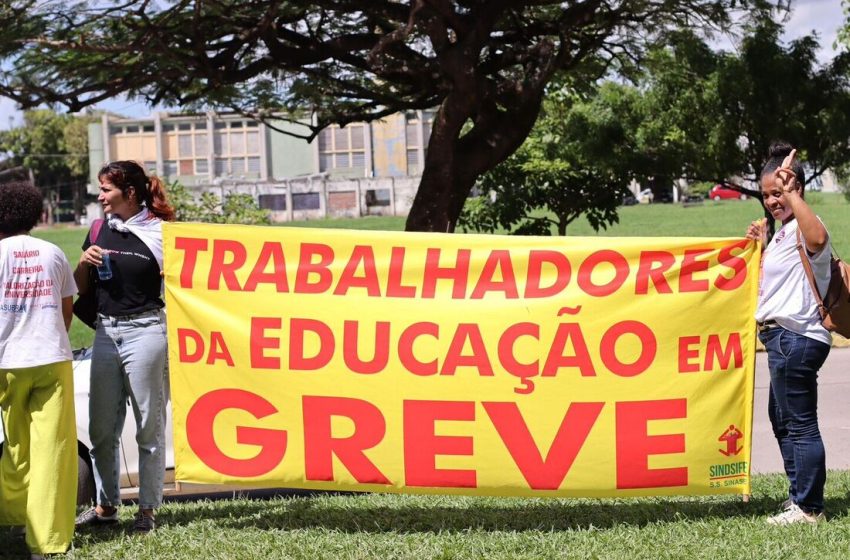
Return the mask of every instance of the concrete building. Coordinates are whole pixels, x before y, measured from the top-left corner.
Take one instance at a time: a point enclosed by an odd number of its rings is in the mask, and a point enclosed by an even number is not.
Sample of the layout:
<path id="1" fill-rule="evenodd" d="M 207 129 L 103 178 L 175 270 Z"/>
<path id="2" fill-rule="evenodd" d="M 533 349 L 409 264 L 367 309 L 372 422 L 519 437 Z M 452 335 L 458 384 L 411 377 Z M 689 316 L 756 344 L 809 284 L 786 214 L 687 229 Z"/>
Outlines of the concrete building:
<path id="1" fill-rule="evenodd" d="M 233 113 L 172 114 L 160 112 L 145 118 L 119 118 L 108 114 L 89 126 L 90 193 L 97 193 L 97 172 L 105 161 L 132 159 L 167 181 L 179 181 L 197 196 L 206 191 L 214 192 L 223 198 L 230 193 L 248 193 L 254 195 L 261 207 L 270 210 L 274 221 L 318 218 L 327 216 L 406 215 L 417 190 L 433 119 L 433 111 L 413 111 L 392 115 L 371 123 L 353 123 L 343 128 L 335 125 L 325 128 L 311 144 L 286 132 L 304 135 L 310 131 L 301 123 L 279 120 L 264 123 Z"/>

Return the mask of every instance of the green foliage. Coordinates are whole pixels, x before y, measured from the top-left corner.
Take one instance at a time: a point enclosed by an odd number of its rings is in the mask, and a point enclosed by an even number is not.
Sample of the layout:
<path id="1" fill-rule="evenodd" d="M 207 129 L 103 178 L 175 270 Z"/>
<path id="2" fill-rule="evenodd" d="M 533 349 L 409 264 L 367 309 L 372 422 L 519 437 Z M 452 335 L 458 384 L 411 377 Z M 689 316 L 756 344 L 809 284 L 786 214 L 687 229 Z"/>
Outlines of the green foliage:
<path id="1" fill-rule="evenodd" d="M 0 132 L 0 150 L 10 156 L 4 164 L 9 167 L 21 166 L 32 172 L 35 184 L 43 189 L 51 217 L 59 213 L 58 200 L 74 200 L 73 212 L 78 219 L 82 214 L 88 176 L 88 124 L 92 118 L 58 114 L 52 110 L 40 109 L 25 112 L 23 126 Z"/>
<path id="2" fill-rule="evenodd" d="M 691 183 L 688 187 L 688 195 L 695 196 L 706 197 L 708 193 L 714 185 L 714 183 L 707 181 L 696 181 L 698 182 Z"/>
<path id="3" fill-rule="evenodd" d="M 254 225 L 271 224 L 269 211 L 259 208 L 257 203 L 251 195 L 234 193 L 226 194 L 223 203 L 218 195 L 208 191 L 203 192 L 197 202 L 190 191 L 178 181 L 174 181 L 167 186 L 168 199 L 175 209 L 177 221 L 193 222 L 222 223 Z"/>
<path id="4" fill-rule="evenodd" d="M 611 149 L 612 145 L 621 145 L 624 132 L 623 124 L 601 103 L 615 86 L 611 85 L 587 102 L 563 90 L 552 92 L 532 133 L 520 149 L 503 163 L 481 177 L 477 187 L 484 195 L 467 200 L 459 221 L 462 229 L 492 233 L 500 229 L 519 235 L 550 235 L 553 229 L 560 235 L 565 235 L 569 224 L 583 214 L 596 230 L 617 222 L 617 208 L 627 192 L 625 188 L 628 181 L 622 153 Z"/>

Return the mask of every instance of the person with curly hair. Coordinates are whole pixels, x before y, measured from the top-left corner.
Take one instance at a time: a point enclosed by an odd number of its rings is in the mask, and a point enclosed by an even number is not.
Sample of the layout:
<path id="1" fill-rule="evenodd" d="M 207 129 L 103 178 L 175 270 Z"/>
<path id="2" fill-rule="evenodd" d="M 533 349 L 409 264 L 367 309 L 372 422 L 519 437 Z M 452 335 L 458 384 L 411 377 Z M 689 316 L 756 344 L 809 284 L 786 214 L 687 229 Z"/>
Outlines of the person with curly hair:
<path id="1" fill-rule="evenodd" d="M 78 465 L 71 348 L 67 332 L 72 319 L 72 299 L 76 286 L 70 266 L 63 252 L 53 244 L 28 235 L 41 217 L 43 205 L 40 190 L 27 183 L 0 184 L 0 343 L 0 408 L 5 436 L 0 464 L 0 525 L 25 526 L 26 542 L 34 558 L 67 551 L 73 538 Z"/>
<path id="2" fill-rule="evenodd" d="M 140 165 L 131 161 L 115 161 L 105 165 L 99 170 L 100 192 L 98 198 L 107 216 L 107 222 L 92 239 L 93 231 L 87 236 L 75 275 L 81 294 L 95 289 L 98 314 L 92 357 L 89 428 L 92 446 L 90 451 L 96 488 L 96 506 L 80 514 L 76 521 L 77 527 L 116 524 L 120 502 L 119 473 L 119 440 L 125 420 L 128 398 L 132 407 L 137 429 L 136 441 L 139 451 L 139 508 L 133 524 L 133 532 L 145 534 L 155 529 L 154 511 L 161 504 L 165 462 L 166 407 L 169 394 L 167 371 L 167 343 L 161 275 L 162 265 L 162 221 L 174 220 L 174 211 L 167 201 L 163 183 L 155 176 L 148 176 Z M 107 279 L 91 273 L 102 265 L 108 255 L 112 274 Z"/>

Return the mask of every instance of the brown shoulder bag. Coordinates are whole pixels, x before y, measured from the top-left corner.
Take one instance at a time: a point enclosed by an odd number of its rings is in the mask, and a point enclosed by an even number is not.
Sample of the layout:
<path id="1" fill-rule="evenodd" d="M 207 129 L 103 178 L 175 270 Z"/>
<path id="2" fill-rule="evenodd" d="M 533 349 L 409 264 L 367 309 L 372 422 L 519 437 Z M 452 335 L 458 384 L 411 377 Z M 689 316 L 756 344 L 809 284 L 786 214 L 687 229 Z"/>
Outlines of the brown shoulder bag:
<path id="1" fill-rule="evenodd" d="M 810 263 L 805 251 L 799 229 L 797 229 L 797 248 L 800 254 L 805 272 L 817 302 L 822 324 L 828 330 L 839 334 L 846 338 L 850 338 L 850 267 L 833 253 L 831 257 L 830 269 L 831 275 L 827 291 L 824 297 L 822 298 L 816 285 Z"/>

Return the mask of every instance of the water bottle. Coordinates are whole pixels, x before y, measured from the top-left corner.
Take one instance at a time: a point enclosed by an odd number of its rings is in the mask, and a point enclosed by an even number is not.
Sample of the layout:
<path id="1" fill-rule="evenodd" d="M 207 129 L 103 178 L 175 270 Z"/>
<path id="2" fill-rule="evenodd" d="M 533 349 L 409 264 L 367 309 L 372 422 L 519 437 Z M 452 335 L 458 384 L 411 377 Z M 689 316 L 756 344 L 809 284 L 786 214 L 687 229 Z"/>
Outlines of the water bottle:
<path id="1" fill-rule="evenodd" d="M 104 250 L 101 254 L 102 261 L 101 265 L 97 267 L 97 271 L 99 280 L 103 281 L 108 280 L 112 278 L 111 261 L 110 256 L 108 251 Z"/>

